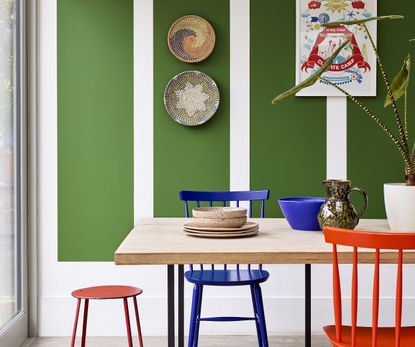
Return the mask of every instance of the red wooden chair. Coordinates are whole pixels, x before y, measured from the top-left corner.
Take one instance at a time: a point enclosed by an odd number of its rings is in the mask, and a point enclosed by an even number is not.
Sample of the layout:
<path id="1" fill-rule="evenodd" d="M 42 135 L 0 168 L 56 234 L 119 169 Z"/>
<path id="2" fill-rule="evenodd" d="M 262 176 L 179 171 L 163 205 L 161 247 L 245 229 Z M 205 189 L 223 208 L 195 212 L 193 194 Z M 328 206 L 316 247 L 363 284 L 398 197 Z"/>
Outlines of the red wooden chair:
<path id="1" fill-rule="evenodd" d="M 137 302 L 137 296 L 143 292 L 142 289 L 130 286 L 115 285 L 111 286 L 99 286 L 79 289 L 72 292 L 72 296 L 78 299 L 77 304 L 75 318 L 71 343 L 71 347 L 75 347 L 75 342 L 79 313 L 82 298 L 84 301 L 83 328 L 82 333 L 81 346 L 85 347 L 89 300 L 100 300 L 123 299 L 125 314 L 127 332 L 128 344 L 129 347 L 133 347 L 128 306 L 128 298 L 133 298 L 134 308 L 138 333 L 139 346 L 143 347 L 142 337 Z"/>
<path id="2" fill-rule="evenodd" d="M 324 232 L 326 242 L 333 244 L 333 296 L 335 325 L 323 327 L 325 332 L 334 347 L 415 347 L 415 327 L 401 327 L 402 305 L 403 250 L 415 250 L 415 233 L 398 233 L 378 232 L 358 231 L 325 227 Z M 380 250 L 396 250 L 398 257 L 397 270 L 395 322 L 395 327 L 378 327 L 379 305 Z M 374 249 L 374 275 L 372 309 L 372 327 L 362 327 L 357 325 L 358 289 L 358 248 Z M 349 246 L 353 248 L 352 286 L 351 309 L 351 326 L 342 326 L 342 303 L 337 249 L 337 245 Z"/>

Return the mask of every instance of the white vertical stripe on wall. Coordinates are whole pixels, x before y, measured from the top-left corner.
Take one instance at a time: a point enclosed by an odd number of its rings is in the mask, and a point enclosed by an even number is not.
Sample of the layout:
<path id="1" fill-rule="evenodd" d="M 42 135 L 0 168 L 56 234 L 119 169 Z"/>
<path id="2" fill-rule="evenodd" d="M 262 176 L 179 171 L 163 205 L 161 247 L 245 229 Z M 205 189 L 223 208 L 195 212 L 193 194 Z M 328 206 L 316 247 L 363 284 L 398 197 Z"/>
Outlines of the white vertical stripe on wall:
<path id="1" fill-rule="evenodd" d="M 230 0 L 230 190 L 249 190 L 250 186 L 250 105 L 249 100 L 250 78 L 249 74 L 250 50 L 250 0 Z"/>
<path id="2" fill-rule="evenodd" d="M 154 208 L 153 179 L 153 97 L 153 0 L 134 0 L 134 222 L 136 223 L 140 217 L 152 217 Z"/>
<path id="3" fill-rule="evenodd" d="M 38 303 L 39 336 L 70 336 L 75 312 L 75 302 L 70 292 L 78 288 L 109 283 L 142 286 L 147 292 L 146 296 L 140 299 L 140 314 L 145 318 L 142 323 L 144 335 L 164 335 L 167 330 L 166 321 L 159 317 L 166 317 L 165 298 L 165 288 L 162 284 L 165 278 L 165 271 L 163 267 L 151 266 L 115 266 L 113 262 L 59 262 L 57 245 L 58 237 L 58 143 L 57 122 L 58 118 L 57 91 L 57 0 L 38 0 L 38 89 L 38 176 L 38 252 L 39 256 Z M 88 323 L 88 335 L 108 336 L 125 335 L 125 324 L 123 318 L 123 308 L 118 303 L 96 302 L 90 312 Z"/>
<path id="4" fill-rule="evenodd" d="M 347 179 L 347 97 L 327 97 L 327 142 L 326 175 L 328 179 Z"/>

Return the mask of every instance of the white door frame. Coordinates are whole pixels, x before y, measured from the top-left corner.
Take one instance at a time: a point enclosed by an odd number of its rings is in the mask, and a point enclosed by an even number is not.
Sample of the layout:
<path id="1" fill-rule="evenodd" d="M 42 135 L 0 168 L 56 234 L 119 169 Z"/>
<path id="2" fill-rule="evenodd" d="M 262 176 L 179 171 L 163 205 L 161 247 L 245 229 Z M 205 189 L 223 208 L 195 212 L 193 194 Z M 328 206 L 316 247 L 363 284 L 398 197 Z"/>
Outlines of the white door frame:
<path id="1" fill-rule="evenodd" d="M 28 333 L 29 337 L 38 337 L 38 309 L 37 304 L 38 300 L 38 255 L 37 251 L 38 247 L 37 237 L 38 215 L 38 206 L 37 202 L 38 196 L 38 191 L 37 140 L 37 70 L 38 54 L 37 41 L 38 29 L 37 24 L 38 4 L 37 0 L 28 0 L 26 17 L 28 30 L 26 31 L 27 45 L 27 67 L 28 71 L 27 76 L 27 103 L 28 107 L 27 112 L 27 127 L 28 155 L 27 168 L 28 172 L 27 181 L 28 188 L 27 193 L 28 208 L 27 215 L 28 255 L 27 253 L 28 267 Z"/>
<path id="2" fill-rule="evenodd" d="M 31 76 L 35 71 L 35 56 L 33 53 L 32 39 L 36 36 L 36 31 L 31 25 L 36 13 L 36 1 L 30 0 L 16 0 L 20 19 L 17 34 L 20 38 L 17 56 L 19 67 L 18 81 L 19 83 L 18 98 L 20 117 L 20 124 L 17 125 L 20 131 L 18 142 L 19 149 L 18 153 L 19 157 L 16 165 L 19 169 L 20 174 L 19 181 L 20 188 L 19 192 L 21 204 L 20 205 L 20 214 L 18 222 L 20 225 L 20 234 L 21 290 L 20 294 L 21 306 L 21 310 L 0 332 L 0 345 L 10 347 L 21 346 L 28 337 L 29 329 L 29 316 L 34 317 L 29 312 L 28 269 L 30 263 L 31 279 L 36 278 L 36 271 L 32 272 L 36 266 L 36 262 L 28 258 L 28 216 L 32 220 L 36 214 L 32 201 L 29 201 L 29 186 L 32 182 L 35 172 L 32 167 L 30 178 L 29 179 L 28 164 L 32 163 L 32 156 L 28 153 L 28 149 L 35 150 L 33 137 L 29 143 L 29 129 L 28 118 L 34 116 L 32 105 L 29 105 L 28 100 L 33 101 L 35 83 Z M 36 300 L 32 300 L 32 305 L 34 309 Z M 31 193 L 36 186 L 30 186 Z M 35 129 L 30 129 L 31 136 Z M 33 246 L 31 237 L 31 252 Z M 33 84 L 29 86 L 28 81 Z M 30 207 L 31 213 L 28 213 Z"/>

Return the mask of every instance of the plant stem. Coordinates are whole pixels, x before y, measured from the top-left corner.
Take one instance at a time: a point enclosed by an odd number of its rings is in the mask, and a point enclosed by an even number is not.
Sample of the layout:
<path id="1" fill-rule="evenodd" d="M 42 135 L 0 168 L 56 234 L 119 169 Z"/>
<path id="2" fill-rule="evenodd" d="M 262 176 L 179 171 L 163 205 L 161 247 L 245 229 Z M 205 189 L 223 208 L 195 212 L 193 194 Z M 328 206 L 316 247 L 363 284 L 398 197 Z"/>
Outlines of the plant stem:
<path id="1" fill-rule="evenodd" d="M 411 155 L 412 159 L 413 169 L 415 173 L 415 143 L 414 143 L 412 151 L 412 157 Z"/>
<path id="2" fill-rule="evenodd" d="M 407 108 L 407 92 L 405 92 L 404 97 L 404 129 L 405 133 L 406 141 L 409 142 L 408 131 L 408 125 Z"/>
<path id="3" fill-rule="evenodd" d="M 321 76 L 320 79 L 334 87 L 348 97 L 352 101 L 375 121 L 378 126 L 385 132 L 397 147 L 401 154 L 404 160 L 406 167 L 412 167 L 410 158 L 408 152 L 404 148 L 401 143 L 398 139 L 383 122 L 364 105 L 357 99 L 342 88 Z"/>
<path id="4" fill-rule="evenodd" d="M 362 24 L 367 34 L 376 57 L 381 73 L 383 79 L 389 96 L 391 100 L 393 111 L 395 116 L 395 120 L 398 126 L 399 130 L 400 137 L 405 151 L 409 154 L 408 142 L 407 141 L 402 123 L 393 93 L 390 87 L 389 81 L 385 71 L 379 54 L 377 48 L 369 31 L 365 23 Z"/>

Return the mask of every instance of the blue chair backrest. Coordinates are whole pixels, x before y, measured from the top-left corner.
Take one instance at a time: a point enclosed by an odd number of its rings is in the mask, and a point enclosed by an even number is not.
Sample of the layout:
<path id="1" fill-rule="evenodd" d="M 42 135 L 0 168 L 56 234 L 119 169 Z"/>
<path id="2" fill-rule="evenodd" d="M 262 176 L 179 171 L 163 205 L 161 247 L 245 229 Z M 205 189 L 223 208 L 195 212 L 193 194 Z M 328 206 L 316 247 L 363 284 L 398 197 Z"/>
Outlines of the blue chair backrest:
<path id="1" fill-rule="evenodd" d="M 189 202 L 196 202 L 196 206 L 200 208 L 201 202 L 209 202 L 209 206 L 213 206 L 213 202 L 221 202 L 222 206 L 226 206 L 228 202 L 236 202 L 238 208 L 241 201 L 249 201 L 249 205 L 248 214 L 249 218 L 252 218 L 253 206 L 253 201 L 261 201 L 260 219 L 265 217 L 265 200 L 269 200 L 270 190 L 246 191 L 229 191 L 219 192 L 197 191 L 187 191 L 184 190 L 179 192 L 181 200 L 184 201 L 185 207 L 185 216 L 186 218 L 190 217 L 189 212 Z M 189 269 L 193 270 L 193 266 L 191 264 Z M 263 265 L 258 265 L 261 270 Z M 225 271 L 227 267 L 225 263 L 224 267 Z M 211 265 L 212 271 L 215 265 Z M 239 266 L 237 263 L 237 268 L 239 271 Z M 250 265 L 248 263 L 248 269 L 250 269 Z M 201 265 L 201 269 L 203 270 L 203 265 Z"/>
<path id="2" fill-rule="evenodd" d="M 264 218 L 265 211 L 265 200 L 269 200 L 269 190 L 260 190 L 258 191 L 234 191 L 218 192 L 196 191 L 179 191 L 180 198 L 185 204 L 185 216 L 189 218 L 189 201 L 196 202 L 196 206 L 199 207 L 201 202 L 209 202 L 209 206 L 213 206 L 213 202 L 222 202 L 222 206 L 226 206 L 227 202 L 236 202 L 238 208 L 240 201 L 249 201 L 249 209 L 248 214 L 251 219 L 252 217 L 253 201 L 261 201 L 261 207 L 260 218 Z"/>

